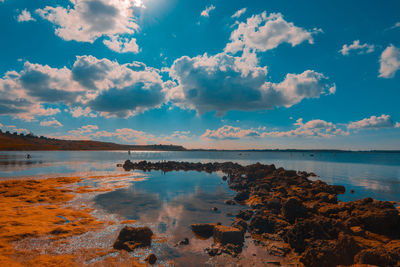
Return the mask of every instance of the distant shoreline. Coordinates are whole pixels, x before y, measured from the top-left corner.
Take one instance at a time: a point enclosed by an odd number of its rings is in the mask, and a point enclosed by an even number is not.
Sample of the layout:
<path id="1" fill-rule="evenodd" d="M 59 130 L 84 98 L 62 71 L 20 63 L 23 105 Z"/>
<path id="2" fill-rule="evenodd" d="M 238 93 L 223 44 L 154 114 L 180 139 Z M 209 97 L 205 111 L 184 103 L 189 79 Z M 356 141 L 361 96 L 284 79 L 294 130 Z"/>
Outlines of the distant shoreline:
<path id="1" fill-rule="evenodd" d="M 0 151 L 108 151 L 112 150 L 119 151 L 129 150 L 134 151 L 176 151 L 199 152 L 203 151 L 208 152 L 236 152 L 240 153 L 251 152 L 284 152 L 317 153 L 321 152 L 336 153 L 400 153 L 400 150 L 353 150 L 331 149 L 203 149 L 199 148 L 193 149 L 188 149 L 180 145 L 165 145 L 161 144 L 143 145 L 132 145 L 118 144 L 110 142 L 105 142 L 89 140 L 66 140 L 50 138 L 43 136 L 38 137 L 31 134 L 24 135 L 6 132 L 0 132 Z"/>

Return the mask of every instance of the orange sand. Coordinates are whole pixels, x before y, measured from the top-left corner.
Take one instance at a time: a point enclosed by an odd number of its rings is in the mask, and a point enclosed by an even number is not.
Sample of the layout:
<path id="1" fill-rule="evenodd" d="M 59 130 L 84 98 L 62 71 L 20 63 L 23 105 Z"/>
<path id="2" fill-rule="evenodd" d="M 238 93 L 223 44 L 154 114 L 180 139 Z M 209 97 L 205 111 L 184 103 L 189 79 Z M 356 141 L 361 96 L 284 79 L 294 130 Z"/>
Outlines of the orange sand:
<path id="1" fill-rule="evenodd" d="M 74 198 L 74 194 L 95 191 L 85 187 L 75 191 L 66 187 L 82 180 L 78 177 L 64 177 L 62 178 L 53 178 L 42 180 L 21 180 L 5 181 L 0 183 L 0 266 L 76 266 L 80 265 L 76 259 L 77 255 L 41 255 L 36 251 L 23 251 L 14 249 L 12 242 L 31 237 L 45 237 L 51 240 L 60 239 L 75 235 L 79 235 L 88 231 L 98 229 L 104 222 L 99 221 L 89 214 L 91 209 L 78 210 L 70 208 L 64 208 L 60 206 Z M 105 258 L 101 263 L 102 266 L 138 266 L 139 264 L 131 260 L 120 256 L 116 258 Z M 86 257 L 92 254 L 99 256 L 99 252 L 84 252 Z"/>

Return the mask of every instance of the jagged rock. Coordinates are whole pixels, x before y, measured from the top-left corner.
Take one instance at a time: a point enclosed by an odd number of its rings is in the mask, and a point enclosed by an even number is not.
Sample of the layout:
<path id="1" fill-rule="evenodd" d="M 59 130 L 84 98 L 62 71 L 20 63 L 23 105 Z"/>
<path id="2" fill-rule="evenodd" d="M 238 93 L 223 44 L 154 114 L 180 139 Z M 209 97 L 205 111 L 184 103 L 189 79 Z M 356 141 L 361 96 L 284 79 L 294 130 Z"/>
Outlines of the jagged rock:
<path id="1" fill-rule="evenodd" d="M 236 201 L 240 202 L 244 201 L 248 199 L 250 195 L 248 191 L 242 191 L 238 193 L 234 198 Z"/>
<path id="2" fill-rule="evenodd" d="M 305 207 L 300 201 L 299 199 L 295 197 L 291 197 L 286 201 L 285 202 L 282 207 L 282 214 L 289 222 L 293 222 L 296 218 L 301 218 L 305 216 L 307 211 Z"/>
<path id="3" fill-rule="evenodd" d="M 244 232 L 247 230 L 247 224 L 245 220 L 239 218 L 237 219 L 232 223 L 232 227 L 234 227 Z"/>
<path id="4" fill-rule="evenodd" d="M 246 221 L 250 219 L 253 215 L 254 212 L 251 210 L 244 210 L 246 211 L 240 210 L 236 216 L 236 218 L 240 218 Z"/>
<path id="5" fill-rule="evenodd" d="M 218 225 L 214 228 L 214 240 L 224 245 L 230 243 L 228 244 L 242 245 L 244 241 L 244 232 L 234 227 Z"/>

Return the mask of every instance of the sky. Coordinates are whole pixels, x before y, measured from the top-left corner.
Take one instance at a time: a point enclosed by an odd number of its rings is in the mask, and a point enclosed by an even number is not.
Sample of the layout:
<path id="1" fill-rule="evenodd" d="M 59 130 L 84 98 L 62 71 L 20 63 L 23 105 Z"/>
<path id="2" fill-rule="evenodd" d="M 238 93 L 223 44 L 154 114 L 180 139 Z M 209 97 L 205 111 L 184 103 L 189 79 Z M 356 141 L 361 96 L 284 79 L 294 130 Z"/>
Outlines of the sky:
<path id="1" fill-rule="evenodd" d="M 197 0 L 193 1 L 163 0 L 0 0 L 0 130 L 76 140 L 88 139 L 129 144 L 178 144 L 190 148 L 242 149 L 345 149 L 358 150 L 381 149 L 400 149 L 400 1 L 342 1 L 281 1 Z"/>

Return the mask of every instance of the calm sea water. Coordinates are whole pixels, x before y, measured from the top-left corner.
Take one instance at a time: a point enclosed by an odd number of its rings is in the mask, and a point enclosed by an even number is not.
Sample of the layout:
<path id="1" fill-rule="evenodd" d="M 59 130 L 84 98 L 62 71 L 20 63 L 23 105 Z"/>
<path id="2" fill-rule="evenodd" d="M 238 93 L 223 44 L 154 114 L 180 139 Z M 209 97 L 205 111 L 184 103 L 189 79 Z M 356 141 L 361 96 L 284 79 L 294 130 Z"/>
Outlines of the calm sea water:
<path id="1" fill-rule="evenodd" d="M 317 173 L 320 179 L 331 184 L 340 184 L 346 186 L 347 193 L 341 196 L 342 201 L 352 200 L 370 196 L 378 199 L 400 201 L 400 153 L 370 153 L 342 152 L 338 153 L 328 152 L 224 152 L 195 151 L 191 152 L 134 152 L 130 155 L 125 151 L 76 151 L 70 152 L 66 151 L 46 152 L 29 152 L 31 159 L 25 159 L 26 152 L 0 152 L 0 177 L 5 178 L 30 177 L 52 177 L 61 175 L 84 174 L 96 172 L 118 173 L 125 172 L 120 168 L 115 167 L 117 163 L 123 163 L 126 159 L 137 160 L 148 160 L 152 161 L 169 160 L 198 162 L 231 161 L 243 164 L 250 164 L 258 162 L 268 164 L 274 164 L 278 167 Z M 189 187 L 180 188 L 179 184 L 172 187 L 170 191 L 173 195 L 176 190 L 190 191 Z M 353 194 L 349 193 L 352 188 L 356 192 Z M 152 181 L 156 184 L 156 178 Z"/>
<path id="2" fill-rule="evenodd" d="M 249 207 L 238 205 L 231 206 L 224 204 L 225 200 L 234 198 L 235 194 L 221 178 L 223 174 L 218 172 L 210 174 L 191 171 L 169 172 L 165 174 L 160 171 L 154 171 L 147 173 L 136 171 L 127 176 L 117 175 L 126 172 L 115 165 L 122 163 L 127 159 L 156 161 L 165 160 L 200 162 L 220 162 L 231 161 L 246 165 L 258 162 L 266 164 L 274 164 L 278 167 L 317 173 L 320 179 L 332 184 L 344 184 L 348 192 L 340 197 L 343 201 L 354 200 L 369 196 L 383 200 L 400 201 L 400 153 L 363 153 L 303 152 L 147 152 L 133 152 L 130 156 L 126 151 L 64 152 L 29 152 L 31 158 L 27 159 L 25 152 L 0 152 L 0 179 L 21 178 L 31 177 L 40 178 L 76 175 L 87 177 L 105 174 L 106 180 L 112 183 L 124 182 L 125 186 L 114 191 L 97 194 L 92 201 L 96 210 L 123 219 L 136 220 L 138 225 L 147 225 L 158 235 L 167 237 L 168 242 L 154 243 L 151 248 L 163 265 L 172 260 L 175 266 L 227 266 L 232 263 L 232 258 L 216 257 L 210 259 L 203 249 L 212 245 L 212 239 L 205 240 L 196 238 L 191 231 L 189 226 L 194 223 L 220 222 L 224 225 L 230 225 L 238 211 Z M 232 265 L 246 265 L 263 266 L 265 262 L 283 260 L 265 253 L 262 246 L 257 246 L 247 237 L 241 256 Z M 101 239 L 105 246 L 110 247 L 118 231 L 114 229 L 102 231 L 109 238 Z M 83 179 L 82 185 L 97 186 L 98 179 Z M 175 244 L 186 237 L 191 241 L 188 246 L 175 246 Z M 354 194 L 349 193 L 351 189 L 355 190 Z M 145 177 L 142 179 L 134 179 L 138 177 Z M 213 206 L 218 211 L 212 211 Z M 78 244 L 82 243 L 80 238 Z"/>

